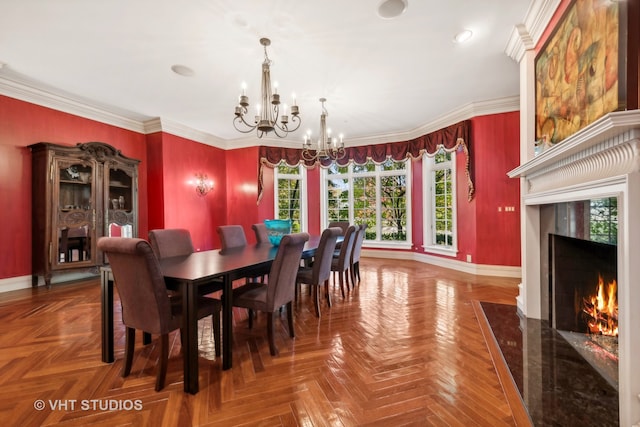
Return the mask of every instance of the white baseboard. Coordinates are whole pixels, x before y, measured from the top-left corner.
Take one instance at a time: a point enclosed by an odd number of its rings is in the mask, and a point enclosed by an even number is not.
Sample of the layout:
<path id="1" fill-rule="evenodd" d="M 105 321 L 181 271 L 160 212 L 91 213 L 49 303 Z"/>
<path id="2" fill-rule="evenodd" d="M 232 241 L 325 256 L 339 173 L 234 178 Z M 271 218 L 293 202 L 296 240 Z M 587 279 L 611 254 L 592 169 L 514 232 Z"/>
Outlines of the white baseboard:
<path id="1" fill-rule="evenodd" d="M 454 259 L 434 256 L 433 255 L 401 251 L 373 250 L 362 249 L 362 257 L 396 259 L 413 260 L 475 275 L 504 277 L 521 278 L 521 267 L 487 265 L 468 263 Z"/>
<path id="2" fill-rule="evenodd" d="M 4 279 L 0 279 L 0 292 L 6 292 L 23 289 L 27 289 L 32 287 L 32 275 L 22 276 L 8 278 Z"/>
<path id="3" fill-rule="evenodd" d="M 26 276 L 20 276 L 3 279 L 0 279 L 0 293 L 24 289 L 28 289 L 32 288 L 32 278 L 31 274 Z M 94 274 L 85 272 L 78 272 L 74 273 L 57 274 L 53 276 L 51 282 L 52 285 L 77 280 L 85 279 L 95 277 L 99 277 Z M 38 286 L 43 286 L 45 285 L 43 277 L 38 277 Z"/>

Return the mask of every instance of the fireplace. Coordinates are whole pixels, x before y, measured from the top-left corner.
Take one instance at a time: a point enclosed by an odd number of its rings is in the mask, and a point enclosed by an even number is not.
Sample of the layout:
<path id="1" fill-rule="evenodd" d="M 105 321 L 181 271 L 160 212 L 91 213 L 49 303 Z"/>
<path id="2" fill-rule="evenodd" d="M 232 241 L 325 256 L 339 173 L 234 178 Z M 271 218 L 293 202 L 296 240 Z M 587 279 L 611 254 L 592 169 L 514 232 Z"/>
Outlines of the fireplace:
<path id="1" fill-rule="evenodd" d="M 550 269 L 550 324 L 556 329 L 570 332 L 617 337 L 618 331 L 617 282 L 617 256 L 616 245 L 552 234 L 549 239 Z"/>
<path id="2" fill-rule="evenodd" d="M 574 324 L 580 326 L 574 310 L 569 316 L 571 327 L 563 325 L 565 320 L 552 303 L 560 298 L 562 305 L 580 305 L 586 297 L 566 296 L 554 296 L 549 282 L 557 272 L 550 269 L 553 264 L 557 266 L 562 262 L 551 260 L 549 246 L 567 243 L 568 239 L 551 237 L 558 234 L 589 241 L 589 236 L 556 231 L 557 212 L 553 212 L 560 204 L 582 202 L 596 199 L 615 198 L 618 208 L 618 226 L 614 248 L 615 258 L 615 274 L 607 271 L 610 267 L 600 266 L 603 271 L 592 273 L 597 277 L 584 279 L 594 283 L 584 286 L 596 288 L 601 273 L 605 283 L 612 281 L 605 276 L 613 276 L 616 280 L 618 309 L 618 351 L 617 362 L 614 368 L 619 396 L 619 425 L 640 425 L 640 348 L 640 224 L 636 219 L 640 213 L 640 109 L 610 113 L 539 155 L 528 154 L 529 160 L 507 174 L 513 178 L 517 177 L 521 179 L 522 265 L 522 281 L 517 302 L 518 311 L 526 318 L 547 320 L 562 328 L 573 329 Z M 534 334 L 522 334 L 527 337 L 523 345 L 529 349 L 541 347 Z M 531 394 L 541 393 L 535 381 L 527 381 L 525 392 Z M 539 373 L 534 365 L 527 374 L 529 378 L 539 378 Z M 567 330 L 566 334 L 586 334 Z"/>

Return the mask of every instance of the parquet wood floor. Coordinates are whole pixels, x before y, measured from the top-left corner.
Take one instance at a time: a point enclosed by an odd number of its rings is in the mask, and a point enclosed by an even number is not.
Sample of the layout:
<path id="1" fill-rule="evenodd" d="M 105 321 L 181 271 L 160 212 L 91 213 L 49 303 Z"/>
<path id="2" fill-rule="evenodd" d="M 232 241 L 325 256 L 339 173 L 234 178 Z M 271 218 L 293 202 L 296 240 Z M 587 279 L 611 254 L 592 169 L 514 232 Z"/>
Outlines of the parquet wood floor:
<path id="1" fill-rule="evenodd" d="M 223 372 L 220 359 L 214 361 L 209 321 L 201 321 L 200 393 L 192 396 L 183 392 L 179 334 L 171 335 L 172 346 L 165 390 L 154 392 L 158 351 L 156 338 L 146 347 L 138 335 L 131 376 L 125 379 L 120 376 L 125 335 L 117 302 L 115 327 L 116 363 L 102 364 L 100 344 L 100 288 L 98 280 L 0 294 L 0 419 L 3 426 L 115 426 L 445 426 L 511 426 L 520 424 L 505 395 L 473 308 L 473 301 L 481 300 L 513 305 L 519 280 L 469 275 L 417 262 L 366 258 L 361 260 L 361 283 L 342 300 L 338 286 L 331 286 L 333 307 L 322 306 L 322 318 L 315 317 L 311 298 L 305 288 L 295 307 L 296 339 L 288 338 L 285 312 L 275 324 L 280 357 L 270 357 L 266 334 L 266 318 L 260 314 L 249 331 L 245 310 L 234 311 L 234 367 Z M 35 407 L 42 401 L 44 409 Z"/>

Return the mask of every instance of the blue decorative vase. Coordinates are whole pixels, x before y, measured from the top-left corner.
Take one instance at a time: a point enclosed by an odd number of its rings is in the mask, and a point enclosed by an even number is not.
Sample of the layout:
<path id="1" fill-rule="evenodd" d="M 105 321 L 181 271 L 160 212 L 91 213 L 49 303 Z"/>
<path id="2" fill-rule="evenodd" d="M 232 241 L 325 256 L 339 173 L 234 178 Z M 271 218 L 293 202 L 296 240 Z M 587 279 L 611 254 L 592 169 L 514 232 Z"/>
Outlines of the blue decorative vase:
<path id="1" fill-rule="evenodd" d="M 267 230 L 268 238 L 272 245 L 278 246 L 283 236 L 291 233 L 291 219 L 274 219 L 272 220 L 264 220 L 265 225 Z"/>

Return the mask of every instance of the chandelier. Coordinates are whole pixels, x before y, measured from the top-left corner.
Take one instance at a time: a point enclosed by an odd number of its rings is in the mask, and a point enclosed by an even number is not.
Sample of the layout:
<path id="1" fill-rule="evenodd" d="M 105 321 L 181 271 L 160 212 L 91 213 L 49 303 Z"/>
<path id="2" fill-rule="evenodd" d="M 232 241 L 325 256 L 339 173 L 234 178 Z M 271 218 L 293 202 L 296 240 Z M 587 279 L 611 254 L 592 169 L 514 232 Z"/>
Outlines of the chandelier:
<path id="1" fill-rule="evenodd" d="M 243 83 L 242 93 L 239 98 L 239 103 L 235 108 L 235 117 L 233 121 L 235 129 L 242 133 L 248 133 L 257 129 L 257 134 L 258 138 L 273 131 L 276 136 L 281 138 L 286 137 L 289 132 L 293 132 L 299 128 L 301 121 L 299 117 L 299 110 L 295 100 L 295 94 L 293 98 L 293 104 L 290 109 L 291 121 L 295 127 L 289 128 L 289 118 L 286 104 L 282 104 L 282 112 L 280 109 L 280 96 L 277 92 L 277 87 L 273 93 L 270 75 L 270 69 L 271 61 L 268 57 L 266 48 L 272 42 L 267 38 L 261 38 L 260 43 L 264 48 L 264 60 L 262 64 L 262 76 L 261 87 L 262 91 L 261 104 L 256 105 L 256 114 L 254 118 L 248 118 L 249 97 L 245 95 L 245 88 Z"/>
<path id="2" fill-rule="evenodd" d="M 327 129 L 326 124 L 326 120 L 328 113 L 324 105 L 326 98 L 319 98 L 322 105 L 322 112 L 320 118 L 320 134 L 317 141 L 317 145 L 313 144 L 311 136 L 311 131 L 308 131 L 304 138 L 302 157 L 305 161 L 326 160 L 326 159 L 337 160 L 344 158 L 346 154 L 343 141 L 343 136 L 341 133 L 338 138 L 331 137 L 331 129 Z"/>

